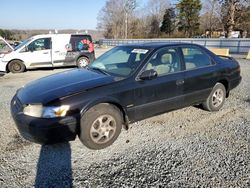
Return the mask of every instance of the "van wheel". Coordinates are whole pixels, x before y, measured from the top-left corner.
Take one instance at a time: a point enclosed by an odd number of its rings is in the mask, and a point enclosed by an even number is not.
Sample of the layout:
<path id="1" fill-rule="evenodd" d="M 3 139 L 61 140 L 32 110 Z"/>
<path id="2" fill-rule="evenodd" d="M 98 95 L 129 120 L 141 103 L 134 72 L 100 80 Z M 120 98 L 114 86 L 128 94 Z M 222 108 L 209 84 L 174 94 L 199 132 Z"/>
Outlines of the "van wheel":
<path id="1" fill-rule="evenodd" d="M 88 58 L 86 57 L 80 57 L 79 59 L 78 57 L 77 64 L 78 68 L 82 68 L 86 67 L 89 63 L 90 62 Z"/>
<path id="2" fill-rule="evenodd" d="M 226 95 L 226 90 L 224 85 L 220 83 L 217 83 L 214 87 L 212 91 L 207 99 L 204 103 L 202 103 L 203 108 L 208 111 L 217 111 L 221 109 L 225 101 Z"/>
<path id="3" fill-rule="evenodd" d="M 120 110 L 115 106 L 110 104 L 104 103 L 97 105 L 93 107 L 85 113 L 81 119 L 80 127 L 80 131 L 79 138 L 84 145 L 89 148 L 92 149 L 96 150 L 105 148 L 111 145 L 116 140 L 119 135 L 121 131 L 123 122 L 122 121 L 122 115 Z"/>
<path id="4" fill-rule="evenodd" d="M 24 72 L 26 68 L 22 61 L 18 60 L 15 60 L 11 61 L 8 65 L 8 70 L 13 73 L 19 73 Z"/>

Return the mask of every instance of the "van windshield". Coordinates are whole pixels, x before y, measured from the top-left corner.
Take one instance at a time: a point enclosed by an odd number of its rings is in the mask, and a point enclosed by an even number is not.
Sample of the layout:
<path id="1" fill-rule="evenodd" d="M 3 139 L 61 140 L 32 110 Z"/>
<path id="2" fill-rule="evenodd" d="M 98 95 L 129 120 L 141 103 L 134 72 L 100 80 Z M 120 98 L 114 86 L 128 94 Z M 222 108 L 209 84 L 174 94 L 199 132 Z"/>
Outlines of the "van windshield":
<path id="1" fill-rule="evenodd" d="M 17 46 L 16 46 L 14 50 L 16 51 L 17 50 L 21 48 L 27 44 L 33 39 L 31 38 L 29 38 L 27 39 L 22 42 Z"/>

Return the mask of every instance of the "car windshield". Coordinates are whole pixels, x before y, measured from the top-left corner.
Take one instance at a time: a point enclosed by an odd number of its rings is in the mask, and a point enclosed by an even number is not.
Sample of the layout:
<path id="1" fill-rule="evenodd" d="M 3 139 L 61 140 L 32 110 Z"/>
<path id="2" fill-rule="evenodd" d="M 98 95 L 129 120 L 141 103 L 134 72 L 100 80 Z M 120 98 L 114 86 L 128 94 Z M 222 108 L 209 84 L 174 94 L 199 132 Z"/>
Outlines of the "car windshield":
<path id="1" fill-rule="evenodd" d="M 15 51 L 21 48 L 27 44 L 33 39 L 31 38 L 29 38 L 25 40 L 15 47 L 14 51 L 15 49 Z"/>
<path id="2" fill-rule="evenodd" d="M 115 76 L 122 77 L 127 77 L 133 73 L 137 68 L 150 50 L 146 49 L 133 47 L 120 46 L 121 47 L 116 47 L 109 51 L 104 54 L 98 58 L 92 63 L 87 67 L 94 70 L 99 70 L 100 72 Z"/>

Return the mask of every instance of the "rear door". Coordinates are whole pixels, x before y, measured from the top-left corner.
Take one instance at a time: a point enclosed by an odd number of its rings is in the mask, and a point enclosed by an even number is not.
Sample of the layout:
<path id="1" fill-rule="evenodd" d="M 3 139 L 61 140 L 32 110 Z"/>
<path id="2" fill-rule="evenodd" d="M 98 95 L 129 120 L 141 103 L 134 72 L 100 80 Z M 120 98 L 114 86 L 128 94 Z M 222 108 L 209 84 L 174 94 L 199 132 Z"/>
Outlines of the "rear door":
<path id="1" fill-rule="evenodd" d="M 53 66 L 57 67 L 60 66 L 64 66 L 69 65 L 64 61 L 66 61 L 66 57 L 69 43 L 71 34 L 60 34 L 58 35 L 54 35 L 52 39 L 52 54 Z"/>
<path id="2" fill-rule="evenodd" d="M 135 95 L 135 119 L 139 120 L 171 110 L 179 107 L 183 100 L 182 96 L 184 75 L 183 75 L 179 51 L 177 48 L 164 48 L 157 51 L 148 62 L 145 66 L 142 71 L 154 69 L 158 74 L 157 78 L 150 80 L 138 80 L 136 84 Z"/>
<path id="3" fill-rule="evenodd" d="M 86 57 L 92 61 L 94 57 L 94 50 L 93 52 L 89 52 L 89 45 L 84 43 L 86 41 L 90 42 L 92 45 L 92 39 L 90 35 L 86 35 L 74 34 L 76 35 L 71 35 L 69 43 L 69 47 L 67 51 L 66 57 L 66 61 L 68 64 L 72 64 L 76 65 L 76 62 L 78 58 L 82 56 Z"/>
<path id="4" fill-rule="evenodd" d="M 201 49 L 201 48 L 194 46 L 183 46 L 181 51 L 182 51 L 184 59 L 185 65 L 185 69 L 184 86 L 183 90 L 184 98 L 184 105 L 188 105 L 193 104 L 197 102 L 201 102 L 205 100 L 209 95 L 215 83 L 218 76 L 218 72 L 216 70 L 216 65 L 206 53 L 206 52 Z"/>

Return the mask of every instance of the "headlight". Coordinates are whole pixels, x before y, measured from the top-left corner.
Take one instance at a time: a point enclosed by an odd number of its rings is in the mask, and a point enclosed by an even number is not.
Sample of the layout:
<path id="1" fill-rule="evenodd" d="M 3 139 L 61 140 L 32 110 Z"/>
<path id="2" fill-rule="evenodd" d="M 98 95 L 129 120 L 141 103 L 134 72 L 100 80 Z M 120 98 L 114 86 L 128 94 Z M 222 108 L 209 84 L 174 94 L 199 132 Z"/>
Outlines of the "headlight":
<path id="1" fill-rule="evenodd" d="M 70 108 L 71 107 L 67 105 L 57 106 L 45 107 L 40 104 L 36 104 L 38 105 L 29 105 L 24 108 L 23 113 L 26 115 L 34 117 L 44 118 L 48 118 L 63 117 L 65 116 Z"/>

